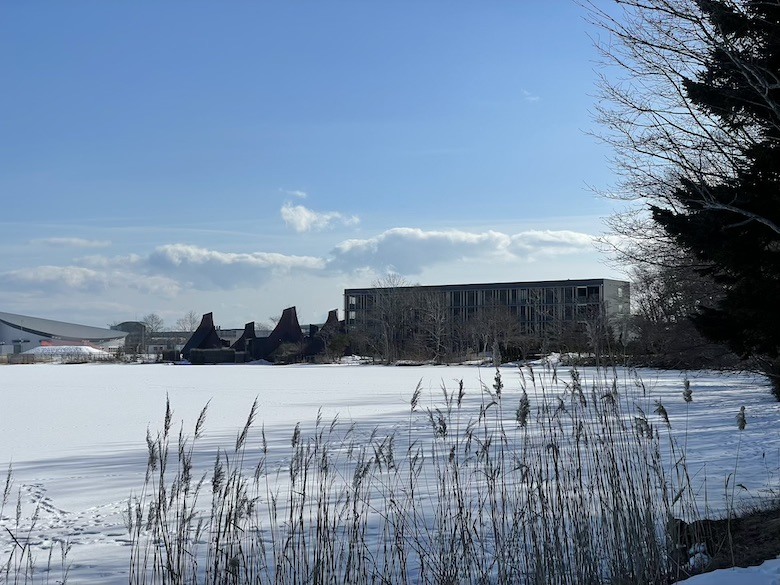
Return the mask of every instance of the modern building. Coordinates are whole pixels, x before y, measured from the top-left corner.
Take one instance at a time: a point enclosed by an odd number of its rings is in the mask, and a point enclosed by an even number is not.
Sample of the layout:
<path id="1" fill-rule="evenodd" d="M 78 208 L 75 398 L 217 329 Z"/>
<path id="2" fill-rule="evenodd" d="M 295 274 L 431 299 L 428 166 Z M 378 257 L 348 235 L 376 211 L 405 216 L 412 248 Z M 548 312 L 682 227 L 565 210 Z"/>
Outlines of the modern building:
<path id="1" fill-rule="evenodd" d="M 110 326 L 112 330 L 128 331 L 124 346 L 124 352 L 129 355 L 145 354 L 150 355 L 162 354 L 164 352 L 181 350 L 193 332 L 186 331 L 158 331 L 150 332 L 144 323 L 136 321 L 127 321 Z"/>
<path id="2" fill-rule="evenodd" d="M 129 354 L 136 354 L 145 353 L 146 328 L 143 323 L 136 321 L 127 321 L 109 326 L 111 330 L 127 332 L 125 339 L 124 348 L 125 352 Z"/>
<path id="3" fill-rule="evenodd" d="M 34 317 L 0 312 L 0 355 L 17 354 L 40 346 L 65 345 L 84 345 L 106 350 L 116 349 L 124 345 L 127 332 L 81 325 Z"/>
<path id="4" fill-rule="evenodd" d="M 488 308 L 505 307 L 518 319 L 522 333 L 542 335 L 552 327 L 564 325 L 582 326 L 597 319 L 616 324 L 630 314 L 630 283 L 623 281 L 604 279 L 584 279 L 580 280 L 567 280 L 399 287 L 394 289 L 373 288 L 345 289 L 344 296 L 345 321 L 348 332 L 367 330 L 375 319 L 377 303 L 391 291 L 403 295 L 414 307 L 415 299 L 423 299 L 425 295 L 434 295 L 441 299 L 453 322 L 465 322 L 475 317 Z"/>

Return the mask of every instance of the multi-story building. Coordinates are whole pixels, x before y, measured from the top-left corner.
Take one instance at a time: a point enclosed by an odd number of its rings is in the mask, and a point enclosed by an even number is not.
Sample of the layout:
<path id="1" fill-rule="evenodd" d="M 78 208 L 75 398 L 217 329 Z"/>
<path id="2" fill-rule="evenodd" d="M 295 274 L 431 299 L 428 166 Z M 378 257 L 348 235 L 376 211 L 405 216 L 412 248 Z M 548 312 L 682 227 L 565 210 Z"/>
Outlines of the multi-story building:
<path id="1" fill-rule="evenodd" d="M 344 293 L 344 310 L 347 332 L 367 331 L 377 319 L 376 310 L 383 297 L 391 293 L 403 295 L 412 306 L 426 295 L 434 295 L 441 299 L 453 322 L 466 322 L 476 317 L 488 308 L 505 307 L 517 318 L 521 332 L 526 334 L 543 335 L 553 327 L 584 325 L 595 320 L 616 325 L 630 314 L 630 283 L 623 281 L 604 279 L 585 279 L 581 280 L 568 280 L 398 287 L 393 289 L 379 288 L 346 289 Z"/>

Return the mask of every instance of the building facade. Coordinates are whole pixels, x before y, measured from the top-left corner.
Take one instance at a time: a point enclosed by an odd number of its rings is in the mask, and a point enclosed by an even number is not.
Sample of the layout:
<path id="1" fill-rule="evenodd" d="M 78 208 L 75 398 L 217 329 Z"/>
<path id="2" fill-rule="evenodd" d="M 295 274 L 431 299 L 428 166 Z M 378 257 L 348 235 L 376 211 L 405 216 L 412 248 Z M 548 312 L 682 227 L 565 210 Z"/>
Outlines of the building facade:
<path id="1" fill-rule="evenodd" d="M 127 332 L 81 325 L 34 317 L 0 312 L 0 355 L 13 354 L 19 354 L 40 346 L 64 345 L 80 346 L 84 345 L 106 350 L 113 350 L 123 346 Z"/>
<path id="2" fill-rule="evenodd" d="M 596 320 L 616 325 L 627 318 L 630 313 L 630 283 L 623 281 L 604 279 L 585 279 L 581 280 L 569 280 L 401 287 L 393 289 L 374 288 L 346 289 L 344 293 L 344 310 L 347 332 L 366 331 L 376 321 L 378 304 L 390 293 L 401 295 L 407 299 L 407 306 L 422 303 L 426 296 L 439 298 L 452 322 L 467 322 L 491 308 L 504 307 L 517 319 L 521 332 L 528 335 L 543 335 L 553 327 L 570 326 L 583 326 Z"/>

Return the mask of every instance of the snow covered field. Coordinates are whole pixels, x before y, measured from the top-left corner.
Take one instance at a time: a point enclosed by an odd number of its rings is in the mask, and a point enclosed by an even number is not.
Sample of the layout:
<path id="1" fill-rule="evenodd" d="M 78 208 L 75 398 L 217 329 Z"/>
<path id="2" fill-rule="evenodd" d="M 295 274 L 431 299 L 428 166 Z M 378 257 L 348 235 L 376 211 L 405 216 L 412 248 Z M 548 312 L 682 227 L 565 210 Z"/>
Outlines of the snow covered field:
<path id="1" fill-rule="evenodd" d="M 0 366 L 0 466 L 13 465 L 14 488 L 22 498 L 22 525 L 30 526 L 33 510 L 38 506 L 38 517 L 29 532 L 31 544 L 39 550 L 39 564 L 44 564 L 49 550 L 60 539 L 71 543 L 69 583 L 126 583 L 130 546 L 123 516 L 129 496 L 143 485 L 147 456 L 145 437 L 148 427 L 153 433 L 162 427 L 166 397 L 170 397 L 175 430 L 182 420 L 185 432 L 191 434 L 200 410 L 209 402 L 205 433 L 195 460 L 207 469 L 218 448 L 230 449 L 255 397 L 260 405 L 254 433 L 250 434 L 250 451 L 257 448 L 260 426 L 264 427 L 271 455 L 281 465 L 295 425 L 300 421 L 303 434 L 312 429 L 319 412 L 326 423 L 337 416 L 342 424 L 356 424 L 356 434 L 368 438 L 376 428 L 382 433 L 412 428 L 428 438 L 425 407 L 442 405 L 442 383 L 452 392 L 463 379 L 466 404 L 476 409 L 482 396 L 481 384 L 492 385 L 494 370 L 471 367 L 279 366 L 200 366 L 83 364 Z M 774 401 L 764 381 L 749 375 L 689 374 L 694 400 L 686 407 L 682 397 L 683 373 L 646 370 L 638 372 L 648 392 L 640 401 L 648 417 L 661 399 L 677 434 L 687 428 L 687 458 L 702 502 L 715 512 L 725 509 L 724 479 L 735 470 L 737 444 L 740 452 L 737 478 L 739 497 L 750 499 L 763 495 L 768 487 L 776 488 L 780 471 L 780 404 Z M 519 369 L 502 367 L 504 401 L 515 404 L 520 394 L 521 376 Z M 780 563 L 775 562 L 751 573 L 751 583 L 778 583 Z M 742 573 L 697 576 L 697 583 L 746 582 Z M 421 380 L 421 412 L 410 414 L 410 398 Z M 746 406 L 747 428 L 740 435 L 735 418 L 741 406 Z M 11 540 L 4 530 L 0 537 L 0 555 L 10 550 Z M 0 523 L 13 525 L 15 510 L 4 510 Z M 629 387 L 636 387 L 630 372 L 619 372 Z M 587 368 L 581 372 L 585 383 L 597 373 Z"/>

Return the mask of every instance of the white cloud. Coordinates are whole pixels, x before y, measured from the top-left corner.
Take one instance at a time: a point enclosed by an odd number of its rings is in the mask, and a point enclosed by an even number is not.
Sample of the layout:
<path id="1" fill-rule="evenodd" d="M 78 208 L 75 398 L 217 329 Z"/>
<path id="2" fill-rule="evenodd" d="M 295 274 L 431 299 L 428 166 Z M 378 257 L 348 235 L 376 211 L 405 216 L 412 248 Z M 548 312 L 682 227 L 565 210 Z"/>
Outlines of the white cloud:
<path id="1" fill-rule="evenodd" d="M 477 233 L 457 230 L 429 231 L 412 228 L 394 228 L 368 239 L 351 239 L 338 244 L 331 252 L 331 265 L 345 272 L 368 268 L 382 272 L 392 270 L 402 274 L 419 274 L 425 267 L 464 260 L 489 261 L 503 260 L 531 261 L 544 256 L 593 252 L 594 236 L 574 231 L 529 231 L 511 235 L 493 231 Z"/>
<path id="2" fill-rule="evenodd" d="M 531 257 L 542 255 L 576 254 L 582 252 L 593 252 L 596 238 L 592 235 L 566 230 L 553 231 L 549 230 L 533 230 L 513 235 L 511 239 L 510 251 L 515 254 Z"/>
<path id="3" fill-rule="evenodd" d="M 48 238 L 35 239 L 31 242 L 35 243 L 39 243 L 50 246 L 57 247 L 88 248 L 103 248 L 111 245 L 111 241 L 99 240 L 91 240 L 73 237 L 52 237 Z"/>
<path id="4" fill-rule="evenodd" d="M 425 266 L 469 257 L 482 256 L 503 252 L 510 243 L 509 237 L 497 232 L 473 233 L 454 230 L 442 231 L 426 231 L 414 228 L 392 228 L 373 238 L 348 240 L 336 246 L 332 253 L 335 265 L 350 270 L 369 267 L 382 271 L 393 270 L 402 274 L 418 274 Z"/>
<path id="5" fill-rule="evenodd" d="M 307 193 L 301 190 L 283 190 L 284 193 L 289 196 L 296 197 L 301 199 L 305 199 L 309 196 L 308 195 Z"/>
<path id="6" fill-rule="evenodd" d="M 293 205 L 288 202 L 283 205 L 280 211 L 282 217 L 286 224 L 291 227 L 296 231 L 300 233 L 316 230 L 322 230 L 336 223 L 349 226 L 358 224 L 360 219 L 356 216 L 347 216 L 337 212 L 317 212 L 301 205 Z"/>
<path id="7" fill-rule="evenodd" d="M 172 244 L 158 247 L 148 258 L 149 264 L 166 266 L 171 268 L 185 266 L 243 266 L 262 269 L 290 269 L 294 268 L 311 269 L 321 269 L 324 265 L 324 261 L 320 258 L 308 256 L 296 256 L 264 252 L 242 253 L 221 252 L 186 244 Z"/>

